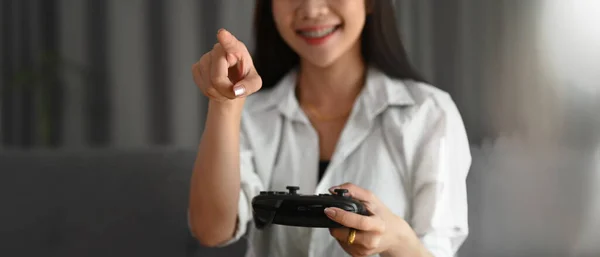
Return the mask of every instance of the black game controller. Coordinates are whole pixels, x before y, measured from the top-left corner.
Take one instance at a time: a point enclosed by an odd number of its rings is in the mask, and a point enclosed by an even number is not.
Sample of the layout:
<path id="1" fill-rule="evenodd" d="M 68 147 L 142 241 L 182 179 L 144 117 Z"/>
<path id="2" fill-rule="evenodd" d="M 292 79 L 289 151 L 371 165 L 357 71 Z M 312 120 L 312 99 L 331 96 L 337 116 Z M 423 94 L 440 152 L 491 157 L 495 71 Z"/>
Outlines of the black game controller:
<path id="1" fill-rule="evenodd" d="M 367 210 L 361 202 L 352 198 L 347 195 L 348 189 L 335 189 L 335 194 L 303 195 L 297 193 L 300 187 L 294 186 L 287 186 L 288 192 L 272 191 L 264 191 L 253 198 L 252 204 L 255 228 L 262 229 L 272 224 L 291 226 L 308 227 L 334 228 L 343 226 L 327 217 L 324 212 L 324 208 L 335 207 L 351 212 L 363 215 L 369 215 Z"/>

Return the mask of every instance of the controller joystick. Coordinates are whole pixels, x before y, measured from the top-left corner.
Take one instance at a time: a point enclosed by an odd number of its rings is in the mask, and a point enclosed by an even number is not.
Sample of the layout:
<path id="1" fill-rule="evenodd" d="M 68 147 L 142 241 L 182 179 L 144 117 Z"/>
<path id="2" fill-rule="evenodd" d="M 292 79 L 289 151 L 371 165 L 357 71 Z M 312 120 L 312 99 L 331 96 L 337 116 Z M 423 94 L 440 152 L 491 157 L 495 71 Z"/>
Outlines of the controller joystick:
<path id="1" fill-rule="evenodd" d="M 293 195 L 297 194 L 297 192 L 300 188 L 297 186 L 287 186 L 286 189 L 288 189 L 289 194 Z"/>
<path id="2" fill-rule="evenodd" d="M 252 199 L 253 218 L 256 228 L 260 229 L 264 229 L 273 224 L 289 226 L 331 228 L 342 227 L 342 225 L 328 218 L 324 213 L 324 209 L 330 207 L 336 207 L 344 210 L 362 215 L 370 215 L 361 202 L 350 197 L 347 189 L 335 189 L 333 194 L 303 195 L 298 193 L 300 188 L 297 186 L 286 186 L 287 192 L 263 191 Z"/>
<path id="3" fill-rule="evenodd" d="M 346 189 L 335 189 L 334 192 L 335 192 L 337 196 L 347 197 L 347 193 L 350 192 Z"/>

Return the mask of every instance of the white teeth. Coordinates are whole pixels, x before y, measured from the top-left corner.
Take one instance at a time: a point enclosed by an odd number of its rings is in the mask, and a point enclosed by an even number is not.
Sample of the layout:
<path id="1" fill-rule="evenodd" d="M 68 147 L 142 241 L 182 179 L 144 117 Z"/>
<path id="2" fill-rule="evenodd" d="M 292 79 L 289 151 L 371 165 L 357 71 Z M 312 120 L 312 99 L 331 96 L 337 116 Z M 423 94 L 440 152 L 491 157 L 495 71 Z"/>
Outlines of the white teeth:
<path id="1" fill-rule="evenodd" d="M 309 31 L 300 31 L 300 33 L 304 36 L 312 38 L 318 38 L 326 36 L 330 34 L 335 31 L 336 27 L 332 27 L 324 29 Z"/>

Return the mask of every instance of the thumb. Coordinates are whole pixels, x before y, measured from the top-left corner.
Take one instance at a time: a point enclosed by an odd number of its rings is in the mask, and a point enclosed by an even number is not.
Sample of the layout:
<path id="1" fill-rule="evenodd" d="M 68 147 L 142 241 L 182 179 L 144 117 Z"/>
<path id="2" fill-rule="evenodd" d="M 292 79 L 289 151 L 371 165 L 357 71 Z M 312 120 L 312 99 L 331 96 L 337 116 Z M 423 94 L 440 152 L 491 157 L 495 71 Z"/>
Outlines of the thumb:
<path id="1" fill-rule="evenodd" d="M 236 97 L 248 96 L 258 91 L 262 86 L 262 80 L 261 78 L 256 71 L 252 71 L 245 77 L 234 85 L 233 90 Z"/>
<path id="2" fill-rule="evenodd" d="M 336 189 L 346 189 L 348 190 L 348 194 L 353 198 L 362 201 L 371 202 L 375 202 L 378 200 L 373 193 L 352 183 L 346 183 L 330 188 L 329 191 L 333 193 Z"/>

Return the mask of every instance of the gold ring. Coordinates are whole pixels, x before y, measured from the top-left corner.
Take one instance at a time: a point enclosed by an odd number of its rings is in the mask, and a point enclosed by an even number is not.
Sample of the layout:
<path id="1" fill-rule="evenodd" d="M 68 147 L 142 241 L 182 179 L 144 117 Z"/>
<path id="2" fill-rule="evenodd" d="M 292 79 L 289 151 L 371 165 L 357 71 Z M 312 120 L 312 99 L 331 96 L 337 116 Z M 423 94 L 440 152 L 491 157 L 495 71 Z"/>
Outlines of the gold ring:
<path id="1" fill-rule="evenodd" d="M 347 240 L 347 242 L 349 245 L 353 244 L 354 241 L 356 236 L 356 230 L 352 228 L 351 227 Z"/>

